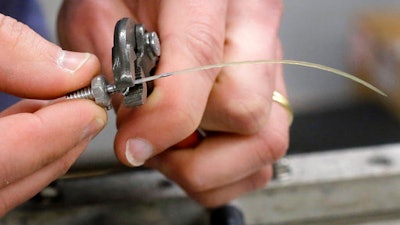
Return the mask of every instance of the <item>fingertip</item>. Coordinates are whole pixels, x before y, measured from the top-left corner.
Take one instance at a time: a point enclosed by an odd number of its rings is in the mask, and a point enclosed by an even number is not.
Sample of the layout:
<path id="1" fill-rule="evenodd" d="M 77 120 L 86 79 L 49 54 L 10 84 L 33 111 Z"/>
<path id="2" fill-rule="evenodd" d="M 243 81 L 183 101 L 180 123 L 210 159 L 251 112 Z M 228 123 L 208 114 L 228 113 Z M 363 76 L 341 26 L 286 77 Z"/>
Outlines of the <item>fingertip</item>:
<path id="1" fill-rule="evenodd" d="M 126 142 L 125 155 L 126 160 L 129 165 L 135 167 L 142 166 L 154 153 L 154 148 L 151 143 L 150 143 L 146 140 L 139 138 L 132 138 L 134 139 L 130 139 Z"/>
<path id="2" fill-rule="evenodd" d="M 91 109 L 91 111 L 93 114 L 91 125 L 88 127 L 93 126 L 93 134 L 96 135 L 106 126 L 108 119 L 107 113 L 105 109 L 99 106 L 93 102 L 88 100 L 84 100 L 85 102 L 89 102 Z"/>
<path id="3" fill-rule="evenodd" d="M 86 52 L 76 52 L 64 50 L 60 49 L 58 56 L 55 61 L 58 68 L 62 70 L 62 76 L 61 81 L 65 81 L 59 84 L 60 90 L 64 89 L 63 92 L 69 92 L 74 91 L 83 87 L 89 84 L 91 80 L 95 75 L 99 74 L 101 69 L 101 65 L 99 59 L 94 55 L 90 53 Z"/>
<path id="4" fill-rule="evenodd" d="M 83 66 L 88 60 L 91 55 L 90 53 L 84 53 L 62 50 L 59 55 L 58 59 L 56 61 L 57 65 L 62 69 L 63 69 L 69 73 L 73 74 Z"/>
<path id="5" fill-rule="evenodd" d="M 0 14 L 0 38 L 4 47 L 0 53 L 0 58 L 2 61 L 0 68 L 0 80 L 0 90 L 7 93 L 21 97 L 33 99 L 50 99 L 59 97 L 67 93 L 81 88 L 90 83 L 91 78 L 100 72 L 100 62 L 94 55 L 87 53 L 72 52 L 63 50 L 58 46 L 46 40 L 27 26 L 7 16 Z M 18 66 L 15 66 L 15 62 L 18 62 Z"/>
<path id="6" fill-rule="evenodd" d="M 81 133 L 81 140 L 92 139 L 106 126 L 108 119 L 107 113 L 105 109 L 99 106 L 92 101 L 83 99 L 77 99 L 79 100 L 56 101 L 51 105 L 41 110 L 43 112 L 38 112 L 43 116 L 50 118 L 55 117 L 62 118 L 66 116 L 71 118 L 64 118 L 64 122 L 68 122 L 68 125 L 72 125 L 77 127 L 71 127 L 72 129 L 76 129 L 76 131 Z"/>
<path id="7" fill-rule="evenodd" d="M 92 139 L 104 128 L 106 123 L 104 119 L 100 117 L 94 117 L 84 129 L 82 132 L 81 139 L 83 141 L 87 140 L 87 139 L 91 140 Z"/>

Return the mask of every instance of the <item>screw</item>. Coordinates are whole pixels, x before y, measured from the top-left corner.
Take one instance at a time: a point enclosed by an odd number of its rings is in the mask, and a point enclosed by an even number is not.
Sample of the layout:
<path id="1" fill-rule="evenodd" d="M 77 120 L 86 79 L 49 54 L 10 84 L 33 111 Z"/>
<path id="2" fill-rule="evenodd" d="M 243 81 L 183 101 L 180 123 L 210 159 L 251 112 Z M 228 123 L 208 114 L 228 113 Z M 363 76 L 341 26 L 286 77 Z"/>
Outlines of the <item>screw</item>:
<path id="1" fill-rule="evenodd" d="M 99 105 L 106 108 L 108 111 L 112 108 L 110 95 L 116 92 L 116 90 L 115 85 L 109 84 L 107 81 L 104 76 L 99 75 L 99 76 L 94 77 L 91 82 L 91 87 L 84 88 L 75 92 L 70 93 L 65 97 L 68 99 L 88 99 L 93 100 Z"/>
<path id="2" fill-rule="evenodd" d="M 160 42 L 158 36 L 156 32 L 149 32 L 145 34 L 146 36 L 146 43 L 150 48 L 153 54 L 157 57 L 159 57 L 161 53 L 161 51 Z"/>
<path id="3" fill-rule="evenodd" d="M 273 166 L 273 179 L 275 179 L 281 181 L 285 181 L 289 180 L 292 171 L 291 169 L 289 160 L 287 158 L 283 158 L 274 163 Z"/>

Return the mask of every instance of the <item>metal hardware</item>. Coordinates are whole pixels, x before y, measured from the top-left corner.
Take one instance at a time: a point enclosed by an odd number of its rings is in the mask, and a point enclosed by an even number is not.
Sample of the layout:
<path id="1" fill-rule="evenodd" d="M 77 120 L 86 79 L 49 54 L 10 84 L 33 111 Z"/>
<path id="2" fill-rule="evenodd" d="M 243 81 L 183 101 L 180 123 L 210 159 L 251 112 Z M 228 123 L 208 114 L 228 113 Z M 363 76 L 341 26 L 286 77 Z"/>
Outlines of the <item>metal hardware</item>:
<path id="1" fill-rule="evenodd" d="M 100 74 L 92 79 L 91 86 L 74 92 L 67 95 L 67 99 L 88 99 L 93 100 L 99 105 L 108 109 L 112 109 L 111 100 L 111 95 L 118 92 L 122 94 L 124 105 L 128 107 L 135 107 L 144 104 L 153 87 L 151 83 L 147 83 L 135 84 L 135 80 L 144 78 L 153 75 L 153 71 L 159 58 L 161 51 L 159 39 L 155 32 L 147 32 L 142 24 L 135 24 L 133 20 L 128 18 L 123 18 L 117 22 L 114 32 L 114 45 L 112 49 L 112 66 L 114 78 L 114 84 L 109 84 L 105 77 Z"/>
<path id="2" fill-rule="evenodd" d="M 290 179 L 291 173 L 291 168 L 289 160 L 287 158 L 283 158 L 279 160 L 274 164 L 273 165 L 273 179 L 279 181 L 286 181 Z"/>

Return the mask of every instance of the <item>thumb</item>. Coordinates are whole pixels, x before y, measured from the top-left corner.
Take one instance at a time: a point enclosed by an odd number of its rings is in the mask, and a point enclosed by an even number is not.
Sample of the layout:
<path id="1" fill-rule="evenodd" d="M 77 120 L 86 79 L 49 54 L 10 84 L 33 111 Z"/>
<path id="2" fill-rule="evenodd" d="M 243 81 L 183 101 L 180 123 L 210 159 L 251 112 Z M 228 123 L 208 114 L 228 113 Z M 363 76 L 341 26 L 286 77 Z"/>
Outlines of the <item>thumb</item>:
<path id="1" fill-rule="evenodd" d="M 98 60 L 95 56 L 88 53 L 81 53 L 65 51 L 58 46 L 46 40 L 32 30 L 27 26 L 10 17 L 0 14 L 0 41 L 1 45 L 0 58 L 0 91 L 26 98 L 53 98 L 61 96 L 68 92 L 81 88 L 89 83 L 92 77 L 100 71 L 100 64 Z"/>

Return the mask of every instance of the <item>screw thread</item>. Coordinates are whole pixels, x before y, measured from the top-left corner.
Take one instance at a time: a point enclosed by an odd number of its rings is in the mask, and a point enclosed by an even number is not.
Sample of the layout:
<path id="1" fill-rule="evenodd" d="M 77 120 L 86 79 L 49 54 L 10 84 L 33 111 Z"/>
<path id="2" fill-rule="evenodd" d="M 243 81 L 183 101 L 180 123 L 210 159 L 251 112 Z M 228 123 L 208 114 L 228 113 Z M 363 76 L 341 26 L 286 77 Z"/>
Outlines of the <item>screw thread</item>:
<path id="1" fill-rule="evenodd" d="M 88 87 L 71 93 L 66 96 L 67 99 L 87 99 L 94 100 L 93 92 L 92 92 L 91 88 Z"/>

